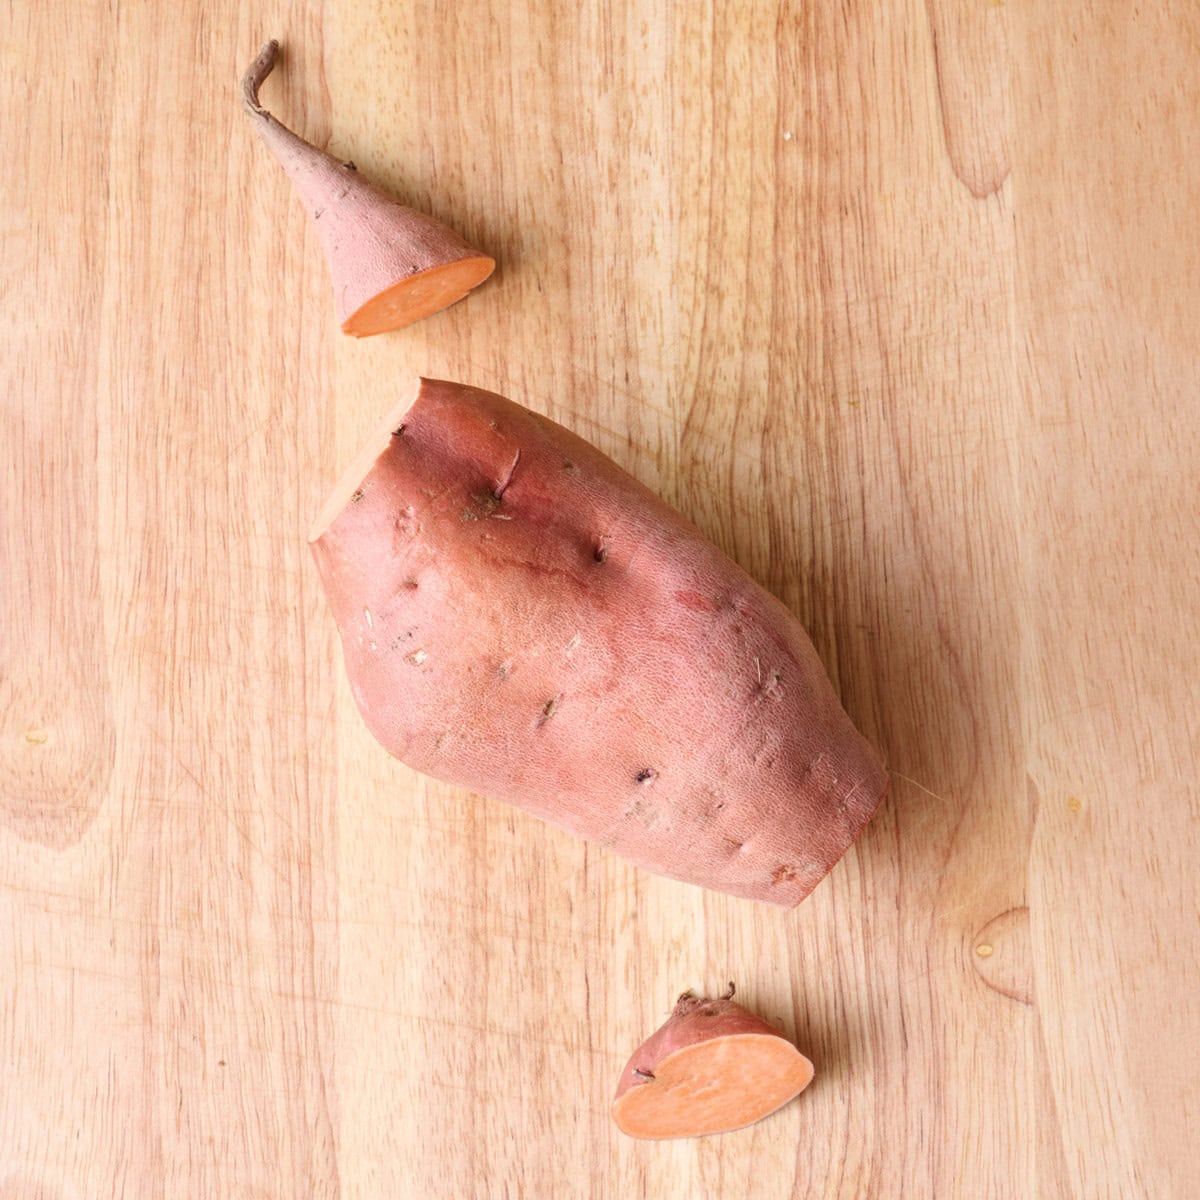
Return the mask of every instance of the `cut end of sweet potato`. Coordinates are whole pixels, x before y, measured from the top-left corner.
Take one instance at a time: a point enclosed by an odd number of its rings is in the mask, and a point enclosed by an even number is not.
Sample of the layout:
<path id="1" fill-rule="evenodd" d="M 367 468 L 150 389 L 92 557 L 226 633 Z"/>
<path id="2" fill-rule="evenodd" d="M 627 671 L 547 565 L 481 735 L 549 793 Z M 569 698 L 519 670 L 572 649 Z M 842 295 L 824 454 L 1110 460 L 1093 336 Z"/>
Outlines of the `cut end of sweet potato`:
<path id="1" fill-rule="evenodd" d="M 363 337 L 403 328 L 454 304 L 491 275 L 496 262 L 488 256 L 479 254 L 432 267 L 399 281 L 369 299 L 344 320 L 342 330 L 349 335 Z"/>
<path id="2" fill-rule="evenodd" d="M 340 477 L 323 505 L 308 535 L 309 543 L 317 542 L 348 504 L 353 503 L 363 481 L 369 475 L 374 464 L 385 451 L 393 438 L 403 426 L 405 416 L 416 402 L 424 380 L 417 378 L 410 384 L 401 400 L 392 408 L 373 434 L 366 439 L 363 446 Z"/>
<path id="3" fill-rule="evenodd" d="M 613 1103 L 612 1114 L 619 1129 L 631 1137 L 656 1140 L 699 1136 L 732 1131 L 753 1124 L 783 1106 L 802 1091 L 813 1078 L 813 1064 L 783 1037 L 765 1033 L 740 1033 L 714 1038 L 681 1048 L 658 1062 L 643 1080 L 621 1093 Z"/>

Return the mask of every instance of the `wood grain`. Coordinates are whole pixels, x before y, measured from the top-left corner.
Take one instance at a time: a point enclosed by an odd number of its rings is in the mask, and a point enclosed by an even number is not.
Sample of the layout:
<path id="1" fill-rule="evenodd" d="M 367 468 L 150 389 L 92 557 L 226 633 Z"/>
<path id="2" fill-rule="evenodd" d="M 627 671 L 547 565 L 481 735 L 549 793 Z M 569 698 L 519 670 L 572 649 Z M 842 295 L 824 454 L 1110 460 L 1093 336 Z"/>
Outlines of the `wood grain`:
<path id="1" fill-rule="evenodd" d="M 355 2 L 70 6 L 50 0 L 5 14 L 0 137 L 15 185 L 3 205 L 0 623 L 0 1200 L 117 1196 L 750 1197 L 1192 1197 L 1200 1183 L 1200 796 L 1197 791 L 1200 396 L 1200 23 L 1190 5 L 914 0 L 903 6 L 612 0 L 602 5 Z M 414 372 L 491 386 L 573 427 L 681 508 L 805 621 L 847 706 L 895 771 L 892 795 L 855 849 L 800 909 L 786 915 L 648 876 L 510 810 L 423 780 L 385 757 L 357 720 L 303 537 L 325 490 Z M 263 98 L 302 131 L 497 255 L 497 275 L 461 305 L 408 331 L 358 344 L 337 334 L 317 239 L 234 102 L 239 72 L 268 35 L 286 44 Z M 684 988 L 721 989 L 729 978 L 815 1060 L 818 1078 L 800 1100 L 751 1130 L 697 1142 L 646 1144 L 618 1136 L 606 1110 L 621 1064 Z"/>

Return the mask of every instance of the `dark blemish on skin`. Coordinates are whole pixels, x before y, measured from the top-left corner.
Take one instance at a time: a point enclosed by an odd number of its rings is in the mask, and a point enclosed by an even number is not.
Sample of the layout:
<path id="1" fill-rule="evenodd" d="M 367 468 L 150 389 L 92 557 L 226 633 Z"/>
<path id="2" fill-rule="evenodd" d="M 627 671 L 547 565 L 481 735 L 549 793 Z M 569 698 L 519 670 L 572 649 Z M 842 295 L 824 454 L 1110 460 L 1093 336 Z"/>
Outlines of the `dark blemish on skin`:
<path id="1" fill-rule="evenodd" d="M 364 490 L 360 487 L 351 495 L 351 502 L 357 503 L 363 499 L 364 495 Z"/>
<path id="2" fill-rule="evenodd" d="M 644 768 L 636 774 L 635 778 L 637 783 L 644 785 L 648 784 L 656 778 L 656 772 L 650 768 Z"/>
<path id="3" fill-rule="evenodd" d="M 545 704 L 536 722 L 537 727 L 542 727 L 554 715 L 562 701 L 562 695 L 561 693 L 549 699 Z"/>
<path id="4" fill-rule="evenodd" d="M 354 172 L 357 172 L 356 164 L 352 161 L 349 160 L 342 163 L 342 167 L 347 170 Z"/>
<path id="5" fill-rule="evenodd" d="M 594 561 L 599 564 L 603 564 L 607 561 L 608 551 L 605 546 L 601 545 L 595 548 L 593 555 Z"/>
<path id="6" fill-rule="evenodd" d="M 419 588 L 419 584 L 416 578 L 408 578 L 404 580 L 403 586 L 407 589 L 412 590 L 416 590 Z"/>
<path id="7" fill-rule="evenodd" d="M 579 468 L 572 461 L 564 461 L 562 465 L 563 470 L 573 474 L 578 474 Z"/>
<path id="8" fill-rule="evenodd" d="M 503 680 L 507 679 L 511 673 L 513 664 L 511 660 L 506 660 L 499 665 L 496 670 L 496 675 L 498 679 Z"/>
<path id="9" fill-rule="evenodd" d="M 395 437 L 402 437 L 407 427 L 406 424 L 402 423 L 394 430 L 392 436 Z"/>
<path id="10" fill-rule="evenodd" d="M 772 875 L 772 883 L 777 885 L 793 881 L 796 877 L 797 873 L 794 867 L 785 864 L 776 868 Z"/>
<path id="11" fill-rule="evenodd" d="M 631 1071 L 634 1077 L 642 1081 L 648 1081 L 653 1080 L 656 1078 L 652 1073 L 635 1068 Z"/>
<path id="12" fill-rule="evenodd" d="M 492 516 L 500 504 L 500 499 L 495 493 L 489 491 L 473 493 L 470 498 L 475 507 L 464 507 L 461 514 L 461 519 L 465 522 L 474 521 Z"/>

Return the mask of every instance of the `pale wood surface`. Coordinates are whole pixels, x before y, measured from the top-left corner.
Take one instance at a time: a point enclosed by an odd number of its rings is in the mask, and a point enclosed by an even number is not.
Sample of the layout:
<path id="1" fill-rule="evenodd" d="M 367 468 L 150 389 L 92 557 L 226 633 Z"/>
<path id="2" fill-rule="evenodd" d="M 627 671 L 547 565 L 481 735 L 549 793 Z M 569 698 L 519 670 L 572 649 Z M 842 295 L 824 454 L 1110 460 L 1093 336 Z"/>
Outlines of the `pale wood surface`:
<path id="1" fill-rule="evenodd" d="M 1200 800 L 1197 793 L 1200 399 L 1200 25 L 1194 5 L 920 1 L 901 4 L 395 2 L 92 4 L 10 4 L 4 17 L 1 140 L 10 182 L 3 205 L 0 622 L 0 1199 L 322 1197 L 1192 1197 L 1200 1193 Z M 566 422 L 677 504 L 802 617 L 851 711 L 898 772 L 892 795 L 858 846 L 800 910 L 784 914 L 649 877 L 503 808 L 422 781 L 382 755 L 356 716 L 302 536 L 329 483 L 415 371 L 489 385 Z M 495 279 L 450 313 L 363 345 L 336 333 L 317 239 L 234 103 L 236 77 L 268 34 L 286 39 L 286 62 L 263 96 L 302 131 L 458 227 L 501 260 Z M 605 1112 L 623 1058 L 685 987 L 719 988 L 729 979 L 815 1058 L 819 1077 L 801 1100 L 752 1130 L 696 1143 L 638 1144 L 620 1138 Z"/>

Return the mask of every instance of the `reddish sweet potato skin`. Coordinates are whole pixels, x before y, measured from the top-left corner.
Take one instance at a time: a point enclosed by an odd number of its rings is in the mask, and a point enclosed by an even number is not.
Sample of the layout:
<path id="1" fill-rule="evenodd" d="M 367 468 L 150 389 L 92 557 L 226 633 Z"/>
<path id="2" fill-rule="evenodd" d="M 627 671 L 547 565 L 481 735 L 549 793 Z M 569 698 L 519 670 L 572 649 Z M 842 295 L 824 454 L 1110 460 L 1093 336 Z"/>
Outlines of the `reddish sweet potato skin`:
<path id="1" fill-rule="evenodd" d="M 850 846 L 886 791 L 887 775 L 878 757 L 844 713 L 808 637 L 786 608 L 704 538 L 695 527 L 592 446 L 551 421 L 492 393 L 444 381 L 423 380 L 414 403 L 349 502 L 312 544 L 315 559 L 341 635 L 352 692 L 370 730 L 390 752 L 420 772 L 515 805 L 663 875 L 789 908 L 804 898 Z"/>

